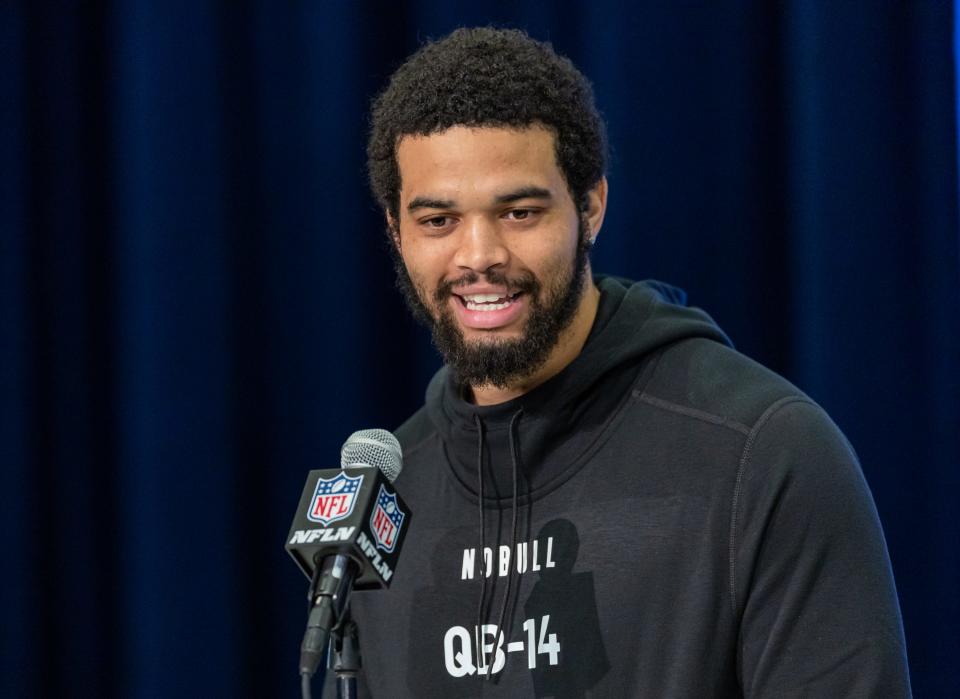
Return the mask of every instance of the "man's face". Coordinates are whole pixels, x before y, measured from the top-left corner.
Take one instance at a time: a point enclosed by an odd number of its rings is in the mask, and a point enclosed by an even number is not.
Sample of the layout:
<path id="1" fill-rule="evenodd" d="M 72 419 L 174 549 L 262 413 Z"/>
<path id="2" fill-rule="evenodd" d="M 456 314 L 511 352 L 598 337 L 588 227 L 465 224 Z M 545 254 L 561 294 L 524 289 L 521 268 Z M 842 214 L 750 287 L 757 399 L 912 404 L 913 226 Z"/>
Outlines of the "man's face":
<path id="1" fill-rule="evenodd" d="M 535 372 L 545 362 L 561 334 L 577 314 L 589 268 L 587 218 L 577 210 L 555 158 L 553 133 L 536 125 L 525 129 L 454 127 L 430 136 L 406 136 L 399 142 L 398 161 L 402 183 L 398 221 L 391 221 L 402 260 L 397 279 L 415 313 L 430 324 L 435 343 L 463 382 L 504 387 Z"/>

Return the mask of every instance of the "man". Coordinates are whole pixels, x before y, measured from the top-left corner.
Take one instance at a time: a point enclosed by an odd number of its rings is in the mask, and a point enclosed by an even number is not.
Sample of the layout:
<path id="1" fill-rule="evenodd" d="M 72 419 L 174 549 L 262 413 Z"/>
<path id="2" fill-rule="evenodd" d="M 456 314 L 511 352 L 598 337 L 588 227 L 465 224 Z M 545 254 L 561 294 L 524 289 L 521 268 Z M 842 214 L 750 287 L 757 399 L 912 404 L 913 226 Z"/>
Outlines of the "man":
<path id="1" fill-rule="evenodd" d="M 397 484 L 415 514 L 390 591 L 353 596 L 364 656 L 366 693 L 379 697 L 903 697 L 910 693 L 902 631 L 890 567 L 874 506 L 851 447 L 823 411 L 793 385 L 736 352 L 706 313 L 683 306 L 682 293 L 665 285 L 592 276 L 589 255 L 608 206 L 604 130 L 587 81 L 570 62 L 520 32 L 470 28 L 424 46 L 400 68 L 374 106 L 368 155 L 373 190 L 385 214 L 401 288 L 415 314 L 428 324 L 447 363 L 427 389 L 426 405 L 398 430 L 406 464 Z"/>

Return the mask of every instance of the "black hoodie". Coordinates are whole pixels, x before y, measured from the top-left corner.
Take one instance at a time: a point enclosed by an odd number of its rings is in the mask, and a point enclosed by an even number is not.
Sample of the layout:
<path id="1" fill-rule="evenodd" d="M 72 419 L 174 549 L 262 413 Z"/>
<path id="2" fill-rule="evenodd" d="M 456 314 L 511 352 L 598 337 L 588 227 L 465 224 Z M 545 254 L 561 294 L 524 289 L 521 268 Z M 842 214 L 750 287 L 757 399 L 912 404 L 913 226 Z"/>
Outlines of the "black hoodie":
<path id="1" fill-rule="evenodd" d="M 425 406 L 396 431 L 404 450 L 404 468 L 396 484 L 414 514 L 390 591 L 355 594 L 352 605 L 360 629 L 365 681 L 361 694 L 378 697 L 902 697 L 910 694 L 903 634 L 889 562 L 876 511 L 851 447 L 826 414 L 794 386 L 733 350 L 725 336 L 704 312 L 683 306 L 683 293 L 664 284 L 597 278 L 601 294 L 597 318 L 581 354 L 557 376 L 515 400 L 482 408 L 467 401 L 453 373 L 443 368 L 430 383 Z"/>

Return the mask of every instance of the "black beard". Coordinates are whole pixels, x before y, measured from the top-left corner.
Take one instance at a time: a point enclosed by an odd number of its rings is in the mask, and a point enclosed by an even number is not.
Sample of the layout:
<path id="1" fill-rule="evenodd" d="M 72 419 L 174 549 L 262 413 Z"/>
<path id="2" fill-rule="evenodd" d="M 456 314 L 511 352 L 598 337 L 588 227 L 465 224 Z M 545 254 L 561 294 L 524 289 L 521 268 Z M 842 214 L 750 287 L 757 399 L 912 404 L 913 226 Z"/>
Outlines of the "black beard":
<path id="1" fill-rule="evenodd" d="M 412 281 L 398 251 L 393 247 L 397 284 L 414 316 L 431 330 L 433 342 L 455 374 L 457 381 L 462 385 L 478 386 L 487 385 L 504 389 L 529 376 L 541 368 L 558 342 L 561 334 L 573 321 L 585 288 L 591 242 L 582 219 L 579 226 L 576 256 L 570 274 L 558 280 L 541 302 L 542 284 L 529 272 L 512 281 L 497 271 L 488 271 L 483 276 L 488 283 L 505 286 L 510 294 L 521 292 L 528 294 L 530 306 L 529 319 L 521 337 L 476 343 L 467 343 L 447 303 L 455 287 L 475 283 L 480 276 L 472 272 L 456 280 L 442 283 L 434 293 L 433 300 L 439 314 L 435 319 L 423 301 L 423 297 Z"/>

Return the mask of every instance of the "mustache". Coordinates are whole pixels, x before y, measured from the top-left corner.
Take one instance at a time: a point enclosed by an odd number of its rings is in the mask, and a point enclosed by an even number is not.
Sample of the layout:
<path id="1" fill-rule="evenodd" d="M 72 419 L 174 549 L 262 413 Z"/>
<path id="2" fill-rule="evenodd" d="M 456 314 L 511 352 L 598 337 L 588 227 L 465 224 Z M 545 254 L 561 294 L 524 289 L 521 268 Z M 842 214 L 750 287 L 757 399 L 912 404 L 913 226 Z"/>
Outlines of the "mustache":
<path id="1" fill-rule="evenodd" d="M 509 294 L 526 293 L 535 294 L 539 292 L 541 286 L 539 282 L 531 272 L 527 271 L 511 279 L 501 272 L 494 270 L 488 270 L 482 275 L 486 282 L 492 285 L 503 286 L 507 288 Z M 439 304 L 444 302 L 452 296 L 457 288 L 476 283 L 482 276 L 471 271 L 454 280 L 446 280 L 440 283 L 434 293 L 434 301 Z"/>

